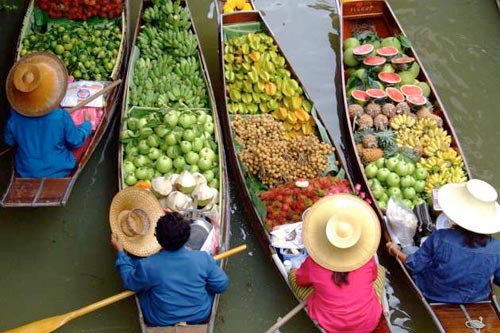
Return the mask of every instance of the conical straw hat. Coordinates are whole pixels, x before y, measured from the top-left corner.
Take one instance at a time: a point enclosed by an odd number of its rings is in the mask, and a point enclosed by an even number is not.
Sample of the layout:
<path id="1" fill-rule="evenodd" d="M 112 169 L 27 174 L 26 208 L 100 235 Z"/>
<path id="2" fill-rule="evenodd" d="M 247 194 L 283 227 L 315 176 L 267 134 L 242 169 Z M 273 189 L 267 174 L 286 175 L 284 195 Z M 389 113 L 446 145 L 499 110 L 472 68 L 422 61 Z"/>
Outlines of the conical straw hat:
<path id="1" fill-rule="evenodd" d="M 447 184 L 438 189 L 438 201 L 443 211 L 453 222 L 466 229 L 481 234 L 492 234 L 500 232 L 500 206 L 497 202 L 498 195 L 496 189 L 486 182 L 478 179 L 470 179 L 467 183 L 459 184 Z"/>
<path id="2" fill-rule="evenodd" d="M 143 257 L 149 256 L 161 250 L 161 246 L 157 241 L 155 235 L 155 230 L 158 219 L 165 214 L 164 211 L 156 197 L 148 190 L 137 187 L 128 187 L 117 193 L 113 199 L 110 207 L 109 216 L 110 225 L 112 232 L 117 234 L 122 243 L 126 251 L 136 256 Z"/>
<path id="3" fill-rule="evenodd" d="M 380 223 L 376 214 L 368 203 L 356 196 L 348 194 L 337 194 L 322 198 L 314 204 L 306 215 L 303 225 L 303 240 L 307 251 L 314 261 L 321 266 L 332 271 L 343 272 L 352 271 L 366 264 L 374 255 L 379 245 L 381 233 Z"/>
<path id="4" fill-rule="evenodd" d="M 67 87 L 67 80 L 68 76 L 66 68 L 63 62 L 56 56 L 47 52 L 35 52 L 25 56 L 15 63 L 9 72 L 6 82 L 6 91 L 7 97 L 12 108 L 22 115 L 30 117 L 38 117 L 46 114 L 57 108 L 64 97 Z"/>

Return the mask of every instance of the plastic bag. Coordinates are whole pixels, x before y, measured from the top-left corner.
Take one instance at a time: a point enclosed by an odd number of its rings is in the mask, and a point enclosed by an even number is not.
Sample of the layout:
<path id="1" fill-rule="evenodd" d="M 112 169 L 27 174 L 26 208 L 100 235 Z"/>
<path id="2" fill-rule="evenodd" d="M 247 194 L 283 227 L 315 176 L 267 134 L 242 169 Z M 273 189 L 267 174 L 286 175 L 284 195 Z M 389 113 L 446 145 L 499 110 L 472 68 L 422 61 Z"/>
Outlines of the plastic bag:
<path id="1" fill-rule="evenodd" d="M 290 249 L 301 249 L 305 247 L 302 240 L 302 226 L 303 222 L 295 222 L 297 223 L 286 224 L 280 225 L 275 227 L 271 232 L 271 238 L 272 246 L 277 248 Z"/>
<path id="2" fill-rule="evenodd" d="M 414 245 L 414 238 L 418 223 L 416 215 L 407 207 L 403 203 L 400 198 L 391 197 L 387 204 L 386 214 L 387 222 L 390 234 L 395 236 L 396 238 L 403 248 L 405 247 Z"/>

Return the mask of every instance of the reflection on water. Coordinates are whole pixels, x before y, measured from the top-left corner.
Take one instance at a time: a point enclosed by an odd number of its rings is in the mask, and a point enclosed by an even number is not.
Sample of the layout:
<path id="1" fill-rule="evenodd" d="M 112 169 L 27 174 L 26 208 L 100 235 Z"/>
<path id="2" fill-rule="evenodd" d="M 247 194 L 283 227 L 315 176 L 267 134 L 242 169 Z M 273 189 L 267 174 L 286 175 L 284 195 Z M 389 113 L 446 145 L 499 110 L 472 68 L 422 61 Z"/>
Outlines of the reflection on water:
<path id="1" fill-rule="evenodd" d="M 112 197 L 117 189 L 116 177 L 117 125 L 100 145 L 79 178 L 66 207 L 43 209 L 0 209 L 0 259 L 2 266 L 0 281 L 3 288 L 0 297 L 0 330 L 56 314 L 64 313 L 121 291 L 120 280 L 113 266 L 114 254 L 108 244 L 109 232 L 107 213 Z M 423 2 L 415 0 L 398 1 L 390 0 L 391 4 L 404 29 L 412 41 L 454 124 L 474 175 L 487 180 L 500 190 L 500 176 L 496 173 L 500 150 L 495 141 L 500 136 L 498 99 L 494 97 L 499 86 L 500 58 L 500 16 L 493 0 L 455 0 L 452 7 L 448 1 L 436 0 Z M 255 0 L 256 6 L 264 12 L 267 21 L 314 101 L 327 126 L 342 145 L 337 111 L 336 54 L 338 47 L 338 18 L 333 0 Z M 256 242 L 247 224 L 240 203 L 233 196 L 232 215 L 232 244 L 248 243 L 248 252 L 230 258 L 228 266 L 231 288 L 222 296 L 215 329 L 217 333 L 247 333 L 262 332 L 296 305 L 296 301 L 275 269 Z M 404 277 L 393 261 L 382 254 L 379 259 L 388 270 L 388 290 L 391 318 L 396 332 L 436 332 L 428 315 L 404 281 Z M 139 332 L 135 304 L 130 298 L 65 325 L 59 332 Z M 216 94 L 220 97 L 216 19 L 214 9 L 215 1 L 190 0 L 191 5 Z M 0 47 L 0 82 L 4 82 L 7 70 L 12 62 L 8 55 L 12 53 L 22 12 L 7 16 L 0 14 L 3 23 Z M 313 332 L 317 331 L 302 311 L 281 330 L 286 333 Z M 0 188 L 3 193 L 8 178 L 9 158 L 0 157 Z M 3 88 L 0 92 L 1 111 L 7 108 Z M 0 127 L 4 125 L 6 113 L 0 111 Z"/>

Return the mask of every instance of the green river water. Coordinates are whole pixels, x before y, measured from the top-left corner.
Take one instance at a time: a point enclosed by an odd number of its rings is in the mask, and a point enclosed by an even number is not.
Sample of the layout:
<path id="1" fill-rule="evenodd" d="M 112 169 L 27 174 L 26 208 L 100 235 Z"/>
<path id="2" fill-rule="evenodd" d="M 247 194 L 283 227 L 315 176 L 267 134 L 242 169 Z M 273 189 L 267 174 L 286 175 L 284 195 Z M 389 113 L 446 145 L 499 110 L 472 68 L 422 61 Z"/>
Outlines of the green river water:
<path id="1" fill-rule="evenodd" d="M 122 291 L 120 280 L 114 268 L 114 253 L 109 245 L 108 208 L 117 187 L 117 126 L 113 126 L 101 143 L 79 178 L 66 206 L 62 208 L 0 209 L 0 330 L 18 326 L 25 323 L 76 309 Z M 390 0 L 391 5 L 417 52 L 452 120 L 474 177 L 485 179 L 500 190 L 500 175 L 496 166 L 500 159 L 500 149 L 496 141 L 500 136 L 497 91 L 500 86 L 500 16 L 494 0 Z M 264 12 L 265 18 L 317 106 L 329 129 L 335 136 L 340 147 L 344 145 L 338 123 L 336 73 L 336 56 L 339 47 L 338 18 L 334 0 L 255 0 L 256 7 Z M 249 251 L 230 258 L 227 268 L 231 286 L 221 299 L 215 333 L 246 333 L 263 332 L 297 303 L 254 239 L 245 220 L 241 204 L 233 196 L 232 245 L 247 243 Z M 389 270 L 389 301 L 394 332 L 436 332 L 428 316 L 403 279 L 398 269 L 382 254 L 381 261 Z M 138 332 L 137 311 L 133 299 L 128 299 L 68 323 L 58 332 L 97 332 L 101 333 Z M 215 2 L 207 0 L 189 0 L 216 94 L 220 94 L 217 53 L 218 47 Z M 0 127 L 5 125 L 7 105 L 4 90 L 5 77 L 12 63 L 15 45 L 23 14 L 22 8 L 13 12 L 0 12 Z M 281 330 L 287 333 L 314 332 L 315 328 L 305 314 L 300 313 Z M 4 192 L 9 176 L 9 157 L 3 155 L 0 159 L 0 192 Z"/>

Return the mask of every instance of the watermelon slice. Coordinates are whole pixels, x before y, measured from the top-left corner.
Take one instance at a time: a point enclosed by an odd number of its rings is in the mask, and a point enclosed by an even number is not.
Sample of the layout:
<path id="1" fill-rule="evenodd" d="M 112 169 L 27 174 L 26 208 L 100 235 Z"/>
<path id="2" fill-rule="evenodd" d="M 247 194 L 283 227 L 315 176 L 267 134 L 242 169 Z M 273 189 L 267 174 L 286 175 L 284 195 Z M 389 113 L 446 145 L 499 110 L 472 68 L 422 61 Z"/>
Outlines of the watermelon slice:
<path id="1" fill-rule="evenodd" d="M 378 66 L 383 65 L 386 61 L 387 60 L 383 57 L 377 56 L 369 56 L 365 58 L 364 57 L 363 64 L 364 64 L 368 66 Z"/>
<path id="2" fill-rule="evenodd" d="M 408 69 L 410 66 L 415 60 L 415 58 L 406 56 L 402 56 L 402 57 L 391 58 L 391 62 L 397 70 L 402 71 Z"/>
<path id="3" fill-rule="evenodd" d="M 422 106 L 426 104 L 427 102 L 427 98 L 421 95 L 414 95 L 410 96 L 407 96 L 407 101 L 410 105 L 411 106 Z"/>
<path id="4" fill-rule="evenodd" d="M 398 54 L 398 49 L 394 47 L 388 46 L 385 47 L 382 47 L 376 50 L 376 53 L 380 56 L 390 59 Z"/>
<path id="5" fill-rule="evenodd" d="M 369 97 L 365 91 L 355 89 L 357 90 L 353 90 L 351 93 L 352 98 L 359 104 L 363 105 L 364 104 L 369 100 Z"/>
<path id="6" fill-rule="evenodd" d="M 416 85 L 404 85 L 400 87 L 401 92 L 407 97 L 410 96 L 423 96 L 423 92 L 422 88 Z"/>
<path id="7" fill-rule="evenodd" d="M 388 87 L 385 91 L 390 99 L 394 102 L 397 103 L 403 102 L 405 99 L 404 95 L 396 88 L 392 87 Z"/>
<path id="8" fill-rule="evenodd" d="M 353 55 L 359 60 L 363 59 L 374 51 L 374 46 L 370 44 L 364 44 L 354 48 L 352 51 Z"/>
<path id="9" fill-rule="evenodd" d="M 401 78 L 398 73 L 384 72 L 379 72 L 378 75 L 379 80 L 389 85 L 393 85 L 398 83 L 401 82 Z"/>
<path id="10" fill-rule="evenodd" d="M 385 91 L 381 89 L 368 89 L 367 88 L 366 93 L 370 98 L 375 99 L 381 99 L 386 97 L 387 95 Z"/>

